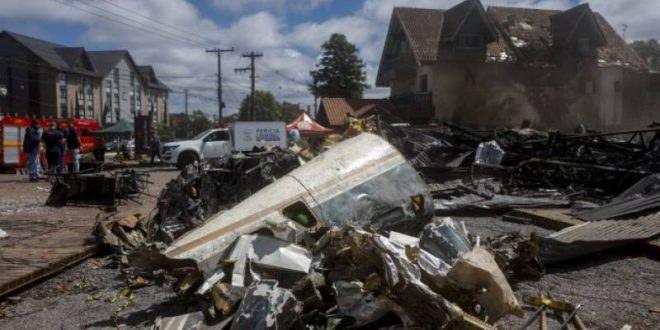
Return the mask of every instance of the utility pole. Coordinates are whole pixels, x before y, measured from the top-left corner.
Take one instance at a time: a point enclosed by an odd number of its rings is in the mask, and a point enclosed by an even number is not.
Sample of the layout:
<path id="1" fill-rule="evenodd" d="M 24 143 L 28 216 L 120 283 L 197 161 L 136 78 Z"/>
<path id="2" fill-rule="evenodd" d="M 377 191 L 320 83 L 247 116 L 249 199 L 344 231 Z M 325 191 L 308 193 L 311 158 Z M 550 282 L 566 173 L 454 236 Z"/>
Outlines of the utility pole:
<path id="1" fill-rule="evenodd" d="M 188 109 L 188 89 L 184 89 L 185 101 L 185 112 L 187 118 L 189 114 Z"/>
<path id="2" fill-rule="evenodd" d="M 224 52 L 233 52 L 234 50 L 233 48 L 229 49 L 221 49 L 216 48 L 212 49 L 207 49 L 206 52 L 209 53 L 217 53 L 217 82 L 218 86 L 217 86 L 219 114 L 219 123 L 223 125 L 223 112 L 224 104 L 222 94 L 222 82 L 221 78 L 222 73 L 221 64 L 221 54 Z"/>
<path id="3" fill-rule="evenodd" d="M 188 89 L 184 89 L 185 103 L 185 119 L 184 123 L 185 127 L 185 138 L 189 138 L 189 132 L 190 128 L 189 121 L 190 120 L 188 108 Z"/>
<path id="4" fill-rule="evenodd" d="M 248 118 L 255 122 L 257 118 L 255 106 L 255 80 L 256 76 L 255 71 L 255 59 L 260 57 L 264 57 L 262 53 L 255 53 L 253 50 L 252 52 L 243 54 L 241 57 L 250 58 L 251 63 L 249 67 L 235 69 L 236 73 L 246 72 L 248 71 L 252 74 L 250 75 L 251 81 L 251 89 L 250 110 Z"/>

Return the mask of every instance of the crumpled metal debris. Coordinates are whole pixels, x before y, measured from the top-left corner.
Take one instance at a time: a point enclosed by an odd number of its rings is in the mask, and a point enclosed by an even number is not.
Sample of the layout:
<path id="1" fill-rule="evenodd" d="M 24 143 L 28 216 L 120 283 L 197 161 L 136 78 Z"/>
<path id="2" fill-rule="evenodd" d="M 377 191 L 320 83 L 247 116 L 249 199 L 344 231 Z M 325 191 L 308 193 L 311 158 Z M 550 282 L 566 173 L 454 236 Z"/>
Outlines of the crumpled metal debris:
<path id="1" fill-rule="evenodd" d="M 505 151 L 500 147 L 496 141 L 487 142 L 481 143 L 477 149 L 475 156 L 475 164 L 482 165 L 490 165 L 494 166 L 501 165 L 503 159 L 505 155 Z"/>
<path id="2" fill-rule="evenodd" d="M 660 174 L 653 174 L 641 180 L 613 199 L 611 202 L 596 208 L 576 213 L 578 217 L 587 221 L 596 221 L 600 220 L 620 218 L 633 216 L 640 213 L 654 211 L 660 209 Z"/>
<path id="3" fill-rule="evenodd" d="M 457 223 L 450 218 L 446 218 L 437 219 L 425 226 L 420 235 L 420 248 L 443 260 L 445 262 L 451 264 L 460 256 L 470 251 L 472 247 L 467 236 L 463 229 L 459 227 Z"/>
<path id="4" fill-rule="evenodd" d="M 158 202 L 158 212 L 154 217 L 150 236 L 168 244 L 190 230 L 200 225 L 210 216 L 222 210 L 227 209 L 240 202 L 255 192 L 298 167 L 299 163 L 295 154 L 279 150 L 271 150 L 263 152 L 244 154 L 231 157 L 223 163 L 197 167 L 189 166 L 183 170 L 180 176 L 168 183 L 166 189 L 161 192 Z"/>
<path id="5" fill-rule="evenodd" d="M 176 289 L 181 294 L 196 293 L 208 324 L 231 321 L 231 329 L 274 328 L 327 328 L 364 327 L 449 328 L 462 327 L 484 329 L 495 329 L 490 323 L 509 313 L 520 315 L 520 308 L 504 275 L 491 255 L 479 246 L 473 247 L 464 228 L 449 218 L 432 219 L 434 212 L 429 192 L 423 180 L 395 149 L 379 137 L 368 133 L 342 142 L 228 210 L 218 213 L 177 239 L 162 253 L 154 249 L 139 248 L 128 257 L 131 263 L 144 269 L 161 267 L 179 278 Z"/>
<path id="6" fill-rule="evenodd" d="M 425 184 L 418 174 L 393 147 L 380 137 L 366 133 L 342 142 L 326 152 L 251 196 L 231 209 L 214 215 L 199 226 L 171 244 L 164 253 L 170 258 L 195 260 L 204 274 L 211 275 L 223 253 L 236 239 L 242 235 L 264 230 L 279 238 L 292 241 L 297 231 L 323 226 L 369 225 L 376 229 L 400 226 L 409 226 L 427 221 L 433 214 L 432 203 Z"/>
<path id="7" fill-rule="evenodd" d="M 302 307 L 290 290 L 280 288 L 277 281 L 271 280 L 264 280 L 260 281 L 255 281 L 247 290 L 239 307 L 236 312 L 230 330 L 257 329 L 291 329 L 299 320 L 299 315 L 302 311 Z"/>
<path id="8" fill-rule="evenodd" d="M 310 252 L 301 246 L 270 237 L 257 235 L 245 235 L 238 238 L 227 255 L 223 258 L 224 262 L 232 263 L 233 269 L 231 276 L 231 284 L 236 287 L 242 287 L 249 284 L 247 277 L 251 280 L 270 279 L 275 276 L 279 283 L 286 282 L 288 287 L 309 273 L 312 261 Z"/>
<path id="9" fill-rule="evenodd" d="M 589 222 L 569 227 L 541 239 L 539 255 L 541 260 L 545 265 L 567 260 L 635 242 L 647 240 L 660 235 L 660 213 L 650 215 L 631 220 L 608 220 Z"/>

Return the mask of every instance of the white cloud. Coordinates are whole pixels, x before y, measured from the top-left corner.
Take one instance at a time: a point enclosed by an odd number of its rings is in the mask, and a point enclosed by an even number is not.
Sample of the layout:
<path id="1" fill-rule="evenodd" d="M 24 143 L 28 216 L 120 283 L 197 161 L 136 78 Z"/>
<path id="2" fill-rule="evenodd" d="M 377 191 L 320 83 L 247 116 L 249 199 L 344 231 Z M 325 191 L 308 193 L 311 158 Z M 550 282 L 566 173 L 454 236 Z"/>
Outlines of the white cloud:
<path id="1" fill-rule="evenodd" d="M 660 39 L 660 32 L 658 29 L 658 23 L 660 20 L 660 1 L 622 1 L 600 0 L 592 0 L 588 2 L 593 10 L 601 13 L 610 23 L 614 29 L 621 33 L 623 29 L 623 24 L 629 25 L 626 34 L 626 39 L 631 40 L 648 39 L 653 38 Z"/>
<path id="2" fill-rule="evenodd" d="M 274 11 L 279 13 L 283 13 L 288 11 L 297 12 L 307 12 L 318 8 L 324 5 L 330 4 L 334 0 L 213 0 L 212 2 L 218 9 L 230 11 L 234 13 L 240 13 L 252 10 L 261 10 L 265 9 Z"/>

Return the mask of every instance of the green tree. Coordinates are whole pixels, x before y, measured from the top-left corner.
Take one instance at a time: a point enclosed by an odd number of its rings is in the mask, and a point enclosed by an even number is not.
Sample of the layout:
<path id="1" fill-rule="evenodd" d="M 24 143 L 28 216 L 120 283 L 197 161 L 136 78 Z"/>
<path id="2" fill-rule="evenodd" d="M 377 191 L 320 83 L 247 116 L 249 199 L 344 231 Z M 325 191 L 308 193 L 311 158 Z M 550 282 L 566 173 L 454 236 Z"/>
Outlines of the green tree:
<path id="1" fill-rule="evenodd" d="M 275 98 L 273 94 L 267 91 L 255 91 L 255 103 L 256 121 L 282 121 L 282 106 Z M 246 121 L 252 119 L 249 115 L 251 102 L 250 94 L 242 100 L 239 110 L 239 121 Z"/>
<path id="2" fill-rule="evenodd" d="M 653 70 L 660 71 L 660 45 L 657 39 L 650 39 L 645 41 L 641 40 L 635 41 L 630 45 L 637 53 L 640 57 L 648 63 L 649 67 Z"/>
<path id="3" fill-rule="evenodd" d="M 196 110 L 191 114 L 190 121 L 190 126 L 188 130 L 190 135 L 190 136 L 194 136 L 200 133 L 213 127 L 213 123 L 209 117 L 205 113 L 200 110 Z"/>
<path id="4" fill-rule="evenodd" d="M 331 34 L 331 38 L 322 45 L 322 57 L 315 70 L 310 72 L 313 81 L 308 87 L 309 91 L 314 95 L 318 97 L 334 97 L 361 98 L 365 89 L 370 88 L 366 83 L 365 63 L 358 56 L 358 48 L 353 44 L 347 41 L 346 37 L 342 34 Z"/>
<path id="5" fill-rule="evenodd" d="M 212 122 L 206 114 L 200 110 L 195 110 L 188 116 L 181 114 L 172 115 L 171 127 L 170 131 L 173 131 L 173 138 L 180 139 L 185 139 L 190 138 L 208 129 L 212 128 L 213 124 Z"/>

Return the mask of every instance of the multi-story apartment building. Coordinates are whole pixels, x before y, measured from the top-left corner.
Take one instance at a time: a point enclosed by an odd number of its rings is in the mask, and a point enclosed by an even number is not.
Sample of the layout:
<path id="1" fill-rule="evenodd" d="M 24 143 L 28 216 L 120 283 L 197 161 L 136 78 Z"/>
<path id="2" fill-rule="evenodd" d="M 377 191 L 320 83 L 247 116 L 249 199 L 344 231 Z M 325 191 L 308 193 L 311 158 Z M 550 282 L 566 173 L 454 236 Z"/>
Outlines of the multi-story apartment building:
<path id="1" fill-rule="evenodd" d="M 137 115 L 151 115 L 155 124 L 166 125 L 168 118 L 168 100 L 169 88 L 158 79 L 152 66 L 138 66 L 127 50 L 95 51 L 87 51 L 81 47 L 69 47 L 2 30 L 0 34 L 0 112 L 61 118 L 87 118 L 97 120 L 105 125 L 115 123 L 122 119 L 132 120 Z"/>
<path id="2" fill-rule="evenodd" d="M 145 83 L 136 64 L 127 50 L 113 50 L 111 51 L 95 51 L 87 52 L 90 58 L 100 77 L 102 77 L 102 92 L 101 96 L 102 112 L 102 120 L 104 124 L 115 123 L 122 119 L 127 119 L 131 120 L 137 115 L 142 114 L 143 94 L 143 87 Z"/>
<path id="3" fill-rule="evenodd" d="M 0 34 L 0 88 L 4 91 L 0 97 L 0 112 L 63 118 L 70 118 L 74 117 L 94 119 L 100 119 L 100 81 L 85 49 L 78 47 L 69 47 L 2 30 Z"/>
<path id="4" fill-rule="evenodd" d="M 145 83 L 143 102 L 143 115 L 151 115 L 154 123 L 158 123 L 163 125 L 167 125 L 169 116 L 168 102 L 169 88 L 158 79 L 152 66 L 139 66 L 140 73 Z"/>

